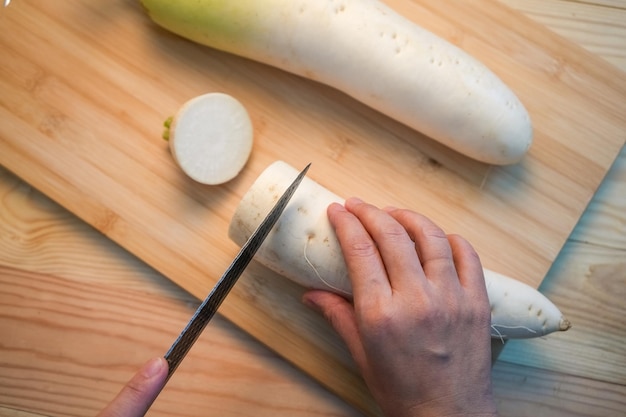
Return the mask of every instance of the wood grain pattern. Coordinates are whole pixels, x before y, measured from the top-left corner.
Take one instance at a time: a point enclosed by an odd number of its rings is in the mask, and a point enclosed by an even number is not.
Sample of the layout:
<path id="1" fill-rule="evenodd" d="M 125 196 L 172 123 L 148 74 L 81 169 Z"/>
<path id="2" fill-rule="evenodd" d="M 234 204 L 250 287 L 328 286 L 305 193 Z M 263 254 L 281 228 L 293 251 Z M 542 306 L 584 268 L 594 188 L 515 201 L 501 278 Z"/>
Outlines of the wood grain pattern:
<path id="1" fill-rule="evenodd" d="M 547 371 L 554 382 L 553 388 L 557 386 L 574 386 L 578 383 L 566 376 L 570 373 L 577 375 L 581 374 L 599 378 L 607 377 L 617 382 L 618 386 L 603 384 L 592 385 L 592 393 L 589 400 L 597 412 L 590 412 L 591 415 L 620 415 L 613 412 L 618 409 L 614 404 L 620 405 L 618 401 L 613 400 L 607 401 L 606 408 L 593 402 L 593 398 L 609 398 L 601 396 L 601 391 L 617 392 L 618 396 L 613 398 L 619 398 L 619 394 L 623 395 L 624 377 L 618 372 L 625 367 L 620 367 L 618 361 L 615 369 L 611 369 L 610 363 L 613 358 L 619 359 L 620 352 L 624 353 L 622 348 L 624 339 L 624 330 L 621 321 L 621 315 L 615 313 L 621 311 L 618 303 L 614 310 L 608 311 L 605 315 L 609 323 L 616 323 L 618 329 L 613 328 L 609 335 L 599 332 L 586 332 L 578 333 L 575 339 L 560 339 L 554 345 L 554 350 L 543 350 L 543 343 L 539 349 L 535 348 L 532 356 L 522 356 L 522 360 L 537 366 L 546 367 L 554 369 L 553 361 L 556 353 L 563 347 L 568 348 L 568 355 L 573 356 L 569 365 L 561 361 L 562 368 L 568 368 L 566 374 L 557 372 Z M 573 272 L 579 277 L 584 276 L 585 269 L 603 272 L 599 274 L 594 273 L 595 276 L 599 276 L 606 285 L 602 291 L 602 301 L 611 305 L 616 299 L 610 295 L 614 288 L 620 289 L 620 281 L 613 282 L 616 273 L 620 275 L 619 262 L 615 267 L 616 256 L 623 254 L 624 246 L 619 246 L 620 240 L 624 236 L 623 219 L 620 227 L 620 220 L 623 216 L 623 211 L 619 211 L 622 206 L 619 201 L 623 201 L 623 194 L 615 191 L 614 185 L 623 182 L 623 171 L 618 171 L 618 175 L 613 182 L 606 187 L 600 189 L 599 194 L 604 193 L 608 201 L 612 201 L 613 207 L 609 209 L 609 213 L 593 213 L 593 202 L 587 213 L 591 210 L 589 217 L 583 217 L 583 227 L 576 230 L 573 237 L 581 240 L 579 250 L 573 250 L 565 262 L 566 266 L 571 262 L 575 262 L 575 266 L 566 272 Z M 547 394 L 524 384 L 513 383 L 506 385 L 502 380 L 510 380 L 505 377 L 498 379 L 498 374 L 501 377 L 509 375 L 512 371 L 507 368 L 500 375 L 498 365 L 494 371 L 498 385 L 506 389 L 498 391 L 502 399 L 500 404 L 506 411 L 505 415 L 541 415 L 536 410 L 545 410 L 547 406 L 552 410 L 568 410 L 563 401 L 564 396 L 556 390 Z M 606 237 L 611 245 L 616 249 L 615 256 L 607 256 L 605 251 L 598 253 L 588 245 L 586 240 L 588 236 L 594 238 L 592 243 L 603 245 Z M 567 283 L 567 274 L 563 273 L 563 269 L 569 269 L 558 262 L 552 270 L 551 270 L 545 283 L 550 283 L 556 277 L 564 278 L 560 283 Z M 48 249 L 57 253 L 53 256 L 46 255 L 47 260 L 41 260 L 42 264 L 48 264 L 50 268 L 59 268 L 59 262 L 57 257 L 64 257 L 59 248 L 53 245 Z M 578 304 L 568 304 L 567 311 L 569 315 L 571 310 L 576 313 L 579 305 L 590 306 L 588 311 L 592 311 L 593 305 L 584 294 L 578 294 Z M 83 266 L 82 273 L 92 277 L 93 273 L 89 269 L 90 262 L 79 261 L 74 265 L 70 265 L 62 269 L 69 271 L 81 271 L 80 267 Z M 103 214 L 101 222 L 105 229 L 118 227 L 114 218 Z M 45 232 L 40 232 L 38 226 L 28 230 L 30 230 L 32 240 L 45 241 Z M 31 262 L 30 257 L 14 255 L 13 259 L 21 267 L 28 266 Z M 584 218 L 595 218 L 599 215 L 603 220 L 598 224 L 587 225 L 589 233 L 585 232 Z M 589 264 L 585 264 L 584 259 L 592 258 L 597 255 L 599 265 L 604 268 L 589 268 Z M 546 290 L 558 295 L 564 291 L 561 285 L 547 285 Z M 581 337 L 589 340 L 582 349 L 572 348 Z M 44 130 L 55 126 L 55 123 L 62 122 L 51 119 L 42 125 Z M 513 353 L 505 360 L 514 362 L 519 360 L 518 355 Z M 531 404 L 524 404 L 516 398 L 528 398 Z M 611 342 L 604 345 L 596 342 L 596 338 Z M 108 267 L 117 268 L 119 273 L 119 267 L 113 266 L 114 262 L 110 264 L 105 263 L 105 271 Z M 139 364 L 138 362 L 127 365 L 129 371 Z M 71 246 L 71 251 L 80 251 L 79 246 Z M 109 279 L 114 279 L 118 274 L 112 273 Z M 599 210 L 604 211 L 602 204 L 598 204 Z M 566 294 L 564 298 L 568 299 L 573 293 Z M 579 314 L 584 320 L 587 313 Z M 540 385 L 540 387 L 550 387 L 549 384 Z M 505 352 L 505 356 L 511 351 L 507 348 Z M 567 20 L 567 14 L 564 14 L 563 20 Z M 624 156 L 620 156 L 620 161 L 624 160 Z M 33 260 L 33 269 L 37 263 Z M 106 274 L 104 272 L 100 278 L 104 278 Z M 141 288 L 143 284 L 134 284 Z M 584 359 L 580 361 L 576 361 L 580 357 Z M 528 374 L 524 374 L 524 378 L 528 378 Z M 34 86 L 35 91 L 40 87 Z M 520 396 L 515 395 L 519 390 Z M 94 261 L 97 256 L 94 252 Z M 604 356 L 607 351 L 609 356 Z M 140 358 L 145 360 L 145 355 Z M 584 382 L 589 385 L 589 380 Z M 623 189 L 618 187 L 618 191 Z M 561 265 L 558 269 L 556 265 Z M 610 220 L 614 218 L 615 222 Z"/>
<path id="2" fill-rule="evenodd" d="M 11 361 L 0 369 L 0 416 L 38 415 L 34 410 L 49 415 L 93 415 L 146 357 L 160 353 L 169 333 L 179 330 L 197 302 L 194 298 L 102 236 L 96 231 L 6 172 L 0 178 L 0 200 L 2 204 L 0 223 L 0 282 L 0 333 L 6 336 L 0 349 Z M 253 409 L 260 415 L 359 415 L 252 341 L 249 337 L 221 319 L 214 320 L 188 358 L 202 366 L 184 370 L 177 383 L 202 381 L 201 388 L 189 391 L 176 386 L 174 379 L 156 403 L 151 415 L 171 415 L 172 410 L 184 409 L 183 416 L 206 415 L 206 408 L 215 409 L 215 402 L 220 402 L 219 411 L 225 415 L 238 415 L 242 409 Z M 545 343 L 558 340 L 551 336 L 540 344 L 530 343 L 534 354 L 526 354 L 530 368 L 499 360 L 494 369 L 494 384 L 501 416 L 539 415 L 538 410 L 557 416 L 617 416 L 624 405 L 624 386 L 606 384 L 602 371 L 621 370 L 593 354 L 598 348 L 617 357 L 624 352 L 623 344 L 598 344 L 598 340 L 625 340 L 620 300 L 608 299 L 606 304 L 616 307 L 605 315 L 614 325 L 612 332 L 600 334 L 581 332 L 571 341 L 558 341 L 571 351 L 565 356 L 568 367 L 561 374 L 537 366 L 550 368 L 550 360 L 561 356 L 558 351 L 546 350 Z M 111 344 L 119 354 L 114 367 L 93 356 L 95 352 L 109 353 Z M 298 401 L 285 406 L 283 398 L 270 395 L 277 390 L 288 390 Z M 581 359 L 597 371 L 587 378 L 579 376 Z M 559 285 L 550 292 L 567 300 L 569 285 Z M 160 322 L 157 332 L 152 322 L 168 310 L 167 323 Z M 612 174 L 603 185 L 608 188 L 622 176 Z M 220 359 L 218 376 L 213 375 L 216 357 Z M 619 277 L 608 276 L 609 281 L 619 288 Z M 580 296 L 576 304 L 586 306 L 592 304 Z M 85 391 L 77 392 L 74 384 L 79 379 Z M 233 398 L 242 386 L 251 388 Z M 95 321 L 96 327 L 85 326 L 90 319 Z M 584 349 L 580 348 L 580 339 L 588 341 Z M 57 385 L 54 393 L 49 392 L 49 385 Z M 136 310 L 134 299 L 143 300 Z M 29 409 L 28 413 L 10 407 Z M 585 317 L 585 311 L 575 317 Z"/>
<path id="3" fill-rule="evenodd" d="M 510 341 L 499 358 L 503 361 L 546 369 L 599 381 L 609 381 L 616 384 L 615 388 L 626 398 L 626 328 L 624 322 L 626 287 L 626 222 L 624 222 L 626 210 L 626 149 L 622 149 L 619 157 L 539 289 L 561 306 L 575 324 L 571 331 L 533 343 L 526 341 Z"/>
<path id="4" fill-rule="evenodd" d="M 198 300 L 47 198 L 5 171 L 0 169 L 0 335 L 0 415 L 22 415 L 19 410 L 45 415 L 84 416 L 93 415 L 109 401 L 133 372 L 147 357 L 162 355 L 197 307 Z M 149 415 L 207 415 L 206 410 L 224 416 L 240 416 L 243 410 L 255 410 L 254 415 L 349 416 L 359 414 L 285 361 L 219 316 L 212 321 L 155 404 Z"/>
<path id="5" fill-rule="evenodd" d="M 178 300 L 131 290 L 120 291 L 100 283 L 73 281 L 55 276 L 2 268 L 0 272 L 0 284 L 3 288 L 0 304 L 3 312 L 0 323 L 3 336 L 2 353 L 11 356 L 11 363 L 4 366 L 0 383 L 0 402 L 6 407 L 20 407 L 25 401 L 33 412 L 58 415 L 94 415 L 112 398 L 147 353 L 153 356 L 162 354 L 162 348 L 172 342 L 170 334 L 179 330 L 192 313 L 191 306 Z M 239 409 L 259 407 L 259 415 L 312 416 L 359 415 L 322 388 L 308 383 L 308 377 L 286 364 L 278 356 L 259 345 L 245 345 L 233 326 L 222 319 L 216 319 L 207 330 L 191 355 L 196 359 L 182 365 L 155 404 L 151 415 L 176 415 L 183 405 L 186 414 L 201 415 L 209 408 L 212 414 L 241 416 Z"/>
<path id="6" fill-rule="evenodd" d="M 358 193 L 378 202 L 417 207 L 449 228 L 473 238 L 488 266 L 538 285 L 622 145 L 623 114 L 615 109 L 625 90 L 624 76 L 547 33 L 560 56 L 552 58 L 541 28 L 531 26 L 536 37 L 524 43 L 532 64 L 507 60 L 489 35 L 443 18 L 451 13 L 442 9 L 427 10 L 410 2 L 404 6 L 411 15 L 433 15 L 428 24 L 446 34 L 451 24 L 465 31 L 458 42 L 494 66 L 519 92 L 536 120 L 538 140 L 532 155 L 520 166 L 485 171 L 479 187 L 435 164 L 417 150 L 415 135 L 328 89 L 249 62 L 192 45 L 157 31 L 138 10 L 106 9 L 70 1 L 66 10 L 31 6 L 26 2 L 14 11 L 17 23 L 11 34 L 30 24 L 28 32 L 3 45 L 13 59 L 5 70 L 3 152 L 2 163 L 197 295 L 205 293 L 208 283 L 197 275 L 218 275 L 223 262 L 208 264 L 189 248 L 215 248 L 215 259 L 226 263 L 234 248 L 222 239 L 229 214 L 246 187 L 267 163 L 280 157 L 300 166 L 304 156 L 319 166 L 311 175 L 342 195 Z M 194 91 L 216 88 L 231 90 L 249 105 L 258 129 L 258 144 L 248 168 L 238 180 L 224 187 L 207 188 L 191 184 L 175 169 L 164 144 L 155 139 L 162 119 Z M 163 265 L 161 253 L 180 244 L 186 246 L 193 265 Z M 487 7 L 486 21 L 520 22 L 514 28 L 525 34 L 528 22 L 499 7 Z M 117 18 L 116 36 L 108 40 L 93 29 L 103 12 L 107 22 Z M 588 119 L 601 126 L 594 142 L 578 140 L 589 127 Z M 44 58 L 37 52 L 40 44 L 58 45 L 53 56 Z M 467 14 L 481 23 L 469 6 L 459 7 L 459 19 Z M 140 56 L 145 63 L 138 69 L 123 57 Z M 269 88 L 250 83 L 260 75 L 267 78 Z M 469 171 L 476 165 L 463 160 L 461 171 Z M 176 51 L 181 54 L 173 63 L 165 58 Z M 151 103 L 162 103 L 161 114 L 155 113 Z M 440 157 L 445 161 L 454 157 L 440 149 Z M 545 213 L 560 212 L 559 217 L 541 218 Z M 34 137 L 29 141 L 17 140 L 23 133 Z M 490 29 L 508 33 L 504 24 Z M 77 15 L 70 25 L 63 25 L 64 19 Z M 196 75 L 199 65 L 212 69 Z M 389 159 L 398 167 L 389 174 Z M 212 232 L 198 233 L 197 224 Z M 575 59 L 592 62 L 587 68 Z M 585 106 L 586 101 L 595 100 L 592 109 Z M 503 245 L 512 249 L 506 252 L 496 250 Z M 448 193 L 439 192 L 444 183 Z M 158 75 L 168 73 L 167 81 Z"/>
<path id="7" fill-rule="evenodd" d="M 494 368 L 493 374 L 494 392 L 500 416 L 523 417 L 539 416 L 562 417 L 583 417 L 596 416 L 617 417 L 622 416 L 626 403 L 625 390 L 623 384 L 609 384 L 604 381 L 570 375 L 566 373 L 557 373 L 539 368 L 530 368 L 506 362 L 499 361 Z"/>
<path id="8" fill-rule="evenodd" d="M 572 330 L 532 344 L 527 341 L 510 341 L 500 357 L 500 361 L 541 368 L 581 377 L 589 381 L 608 381 L 617 385 L 606 387 L 607 392 L 617 392 L 626 398 L 626 327 L 623 319 L 626 281 L 626 147 L 621 152 L 544 280 L 540 289 L 560 306 L 576 325 Z M 503 0 L 506 4 L 519 10 L 598 54 L 626 72 L 626 1 L 602 2 L 602 7 L 589 3 L 562 1 L 554 2 Z M 607 410 L 586 415 L 622 415 L 615 409 L 612 413 Z"/>
<path id="9" fill-rule="evenodd" d="M 626 57 L 623 40 L 626 35 L 626 13 L 623 0 L 607 1 L 603 3 L 598 1 L 586 2 L 563 0 L 544 1 L 540 0 L 500 0 L 505 4 L 523 13 L 538 22 L 545 25 L 560 35 L 583 46 L 588 50 L 602 57 L 616 66 L 622 69 L 626 67 Z"/>

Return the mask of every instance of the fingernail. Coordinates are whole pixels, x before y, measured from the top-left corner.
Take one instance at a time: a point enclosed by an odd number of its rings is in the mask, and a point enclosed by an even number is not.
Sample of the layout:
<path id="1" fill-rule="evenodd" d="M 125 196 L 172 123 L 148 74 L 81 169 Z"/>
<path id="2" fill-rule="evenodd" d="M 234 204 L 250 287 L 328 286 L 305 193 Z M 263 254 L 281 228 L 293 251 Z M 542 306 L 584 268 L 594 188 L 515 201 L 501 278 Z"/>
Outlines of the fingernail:
<path id="1" fill-rule="evenodd" d="M 167 363 L 164 358 L 160 357 L 156 357 L 148 361 L 144 366 L 143 372 L 146 378 L 150 378 L 156 375 L 161 372 L 164 366 L 167 366 Z"/>
<path id="2" fill-rule="evenodd" d="M 357 197 L 352 197 L 348 199 L 349 202 L 353 204 L 360 204 L 364 203 L 364 201 Z"/>
<path id="3" fill-rule="evenodd" d="M 351 197 L 346 200 L 345 205 L 346 209 L 350 211 L 351 206 L 353 209 L 354 207 L 359 205 L 364 204 L 364 201 L 359 198 L 355 197 Z"/>
<path id="4" fill-rule="evenodd" d="M 382 209 L 386 213 L 390 214 L 394 212 L 395 211 L 400 210 L 396 207 L 392 206 L 388 206 Z"/>
<path id="5" fill-rule="evenodd" d="M 329 205 L 328 209 L 338 210 L 343 211 L 345 211 L 345 207 L 342 204 L 337 202 L 334 202 Z"/>
<path id="6" fill-rule="evenodd" d="M 303 304 L 312 309 L 316 311 L 320 311 L 320 309 L 319 305 L 315 302 L 313 297 L 308 297 L 306 293 L 302 296 L 302 300 Z"/>

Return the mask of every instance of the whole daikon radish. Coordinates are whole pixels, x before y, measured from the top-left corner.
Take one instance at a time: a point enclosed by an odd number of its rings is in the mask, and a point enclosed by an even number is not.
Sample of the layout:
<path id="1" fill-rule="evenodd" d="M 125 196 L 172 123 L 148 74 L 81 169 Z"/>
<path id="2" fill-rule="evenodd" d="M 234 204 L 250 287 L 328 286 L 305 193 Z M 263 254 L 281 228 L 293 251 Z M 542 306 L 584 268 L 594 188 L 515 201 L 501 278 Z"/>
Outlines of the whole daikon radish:
<path id="1" fill-rule="evenodd" d="M 292 198 L 276 225 L 255 256 L 260 263 L 291 280 L 307 288 L 324 289 L 350 297 L 352 290 L 345 263 L 337 238 L 327 216 L 327 206 L 333 202 L 343 203 L 345 201 L 309 178 L 305 178 Z M 555 305 L 537 290 L 519 281 L 485 269 L 484 274 L 492 312 L 492 337 L 497 338 L 528 338 L 542 336 L 552 332 L 567 330 L 570 324 Z M 299 172 L 281 160 L 271 165 L 262 173 L 242 199 L 235 212 L 229 227 L 229 237 L 238 244 L 242 246 L 290 183 Z"/>
<path id="2" fill-rule="evenodd" d="M 487 67 L 464 51 L 412 22 L 378 0 L 141 0 L 151 19 L 159 25 L 181 36 L 208 46 L 255 60 L 328 85 L 468 156 L 490 164 L 511 164 L 519 161 L 531 146 L 533 133 L 529 115 L 517 96 Z"/>

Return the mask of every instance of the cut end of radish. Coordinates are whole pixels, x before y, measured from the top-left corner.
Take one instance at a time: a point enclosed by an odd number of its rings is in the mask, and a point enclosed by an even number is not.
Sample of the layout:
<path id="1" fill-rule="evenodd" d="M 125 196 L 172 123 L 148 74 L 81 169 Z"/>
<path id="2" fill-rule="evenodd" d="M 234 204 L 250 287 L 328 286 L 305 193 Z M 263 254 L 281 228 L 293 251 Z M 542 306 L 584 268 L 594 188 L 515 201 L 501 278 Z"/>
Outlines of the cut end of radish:
<path id="1" fill-rule="evenodd" d="M 194 180 L 203 184 L 216 185 L 227 182 L 236 177 L 246 163 L 251 153 L 253 140 L 253 127 L 247 111 L 241 103 L 231 96 L 223 93 L 209 93 L 192 99 L 184 104 L 172 120 L 169 130 L 169 137 L 170 149 L 174 159 L 184 173 Z"/>

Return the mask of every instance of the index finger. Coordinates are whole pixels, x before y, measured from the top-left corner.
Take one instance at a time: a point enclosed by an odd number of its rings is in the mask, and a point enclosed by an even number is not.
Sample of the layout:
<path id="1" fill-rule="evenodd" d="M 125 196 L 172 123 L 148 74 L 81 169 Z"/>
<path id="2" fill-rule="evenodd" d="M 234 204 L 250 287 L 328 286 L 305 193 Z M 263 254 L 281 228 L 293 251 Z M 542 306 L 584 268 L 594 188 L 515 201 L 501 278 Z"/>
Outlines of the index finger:
<path id="1" fill-rule="evenodd" d="M 334 203 L 328 207 L 328 218 L 334 228 L 342 250 L 353 289 L 354 299 L 367 299 L 368 294 L 389 295 L 392 291 L 386 275 L 384 264 L 373 240 L 357 217 L 340 204 Z"/>
<path id="2" fill-rule="evenodd" d="M 357 199 L 349 199 L 345 205 L 346 209 L 357 217 L 374 242 L 382 260 L 388 281 L 393 289 L 404 289 L 412 291 L 423 284 L 425 276 L 415 245 L 405 226 L 386 211 Z"/>

